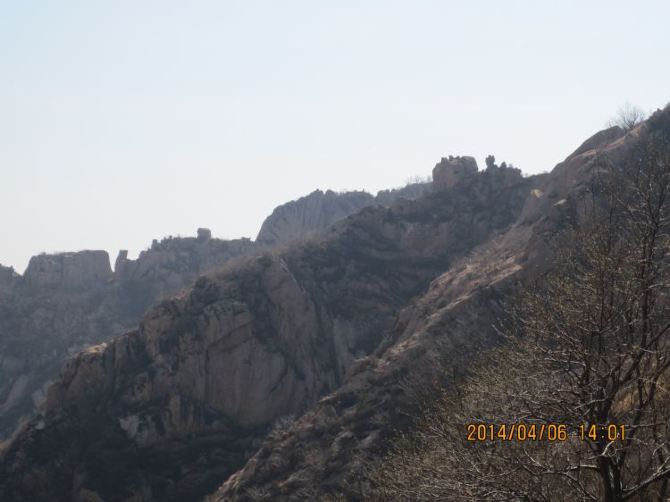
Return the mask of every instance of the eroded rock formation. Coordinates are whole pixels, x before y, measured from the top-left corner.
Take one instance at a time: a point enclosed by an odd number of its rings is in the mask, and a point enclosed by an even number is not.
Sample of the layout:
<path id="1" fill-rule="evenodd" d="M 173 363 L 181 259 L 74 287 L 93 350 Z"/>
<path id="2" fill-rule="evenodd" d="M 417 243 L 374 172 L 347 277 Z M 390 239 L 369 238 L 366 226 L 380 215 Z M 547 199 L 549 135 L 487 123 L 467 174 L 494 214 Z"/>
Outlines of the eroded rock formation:
<path id="1" fill-rule="evenodd" d="M 201 274 L 222 265 L 231 259 L 250 252 L 254 244 L 247 239 L 224 241 L 216 239 L 170 238 L 155 244 L 153 248 L 142 252 L 137 260 L 127 260 L 127 252 L 121 251 L 116 261 L 115 272 L 111 270 L 108 254 L 103 251 L 87 251 L 35 256 L 31 260 L 23 277 L 4 267 L 0 271 L 0 440 L 10 435 L 20 417 L 30 414 L 44 403 L 46 389 L 66 359 L 81 350 L 109 339 L 136 325 L 147 308 L 166 295 L 188 286 Z"/>
<path id="2" fill-rule="evenodd" d="M 467 156 L 457 157 L 450 156 L 449 158 L 442 158 L 440 162 L 433 168 L 433 186 L 435 190 L 445 190 L 453 187 L 462 180 L 475 176 L 479 170 L 475 158 Z"/>
<path id="3" fill-rule="evenodd" d="M 378 204 L 388 206 L 400 199 L 416 199 L 431 189 L 430 183 L 412 183 L 402 188 L 380 191 L 375 197 L 366 192 L 349 192 L 337 193 L 330 190 L 325 191 L 317 190 L 308 195 L 297 200 L 279 206 L 273 212 L 263 223 L 257 238 L 258 244 L 269 245 L 285 243 L 321 230 L 367 206 Z"/>
<path id="4" fill-rule="evenodd" d="M 31 258 L 23 277 L 25 282 L 29 285 L 36 288 L 49 287 L 78 288 L 86 287 L 98 283 L 103 283 L 112 277 L 112 272 L 108 254 L 104 251 L 79 251 L 81 252 L 50 254 L 42 254 Z"/>

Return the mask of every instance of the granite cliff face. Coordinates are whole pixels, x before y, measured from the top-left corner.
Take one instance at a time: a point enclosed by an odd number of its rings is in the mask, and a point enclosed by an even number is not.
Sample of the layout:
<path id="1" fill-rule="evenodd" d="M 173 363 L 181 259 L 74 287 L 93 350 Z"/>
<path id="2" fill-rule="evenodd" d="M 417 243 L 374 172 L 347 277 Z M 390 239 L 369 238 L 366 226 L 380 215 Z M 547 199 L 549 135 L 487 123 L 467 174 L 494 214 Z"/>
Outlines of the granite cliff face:
<path id="1" fill-rule="evenodd" d="M 65 288 L 81 288 L 97 284 L 101 284 L 113 277 L 108 254 L 104 251 L 81 251 L 73 253 L 63 253 L 52 255 L 44 254 L 32 257 L 26 270 L 23 278 L 26 284 L 38 288 L 60 287 Z"/>
<path id="2" fill-rule="evenodd" d="M 217 239 L 171 238 L 153 244 L 151 249 L 142 252 L 137 260 L 127 260 L 123 251 L 117 260 L 116 270 L 112 272 L 108 254 L 103 251 L 86 251 L 51 255 L 43 254 L 32 258 L 23 277 L 4 267 L 0 271 L 0 439 L 11 434 L 21 416 L 28 415 L 43 404 L 47 387 L 66 359 L 81 350 L 106 340 L 136 325 L 146 309 L 164 296 L 190 285 L 199 275 L 251 250 L 254 244 L 249 240 L 223 241 Z"/>
<path id="3" fill-rule="evenodd" d="M 478 169 L 477 163 L 473 157 L 466 156 L 462 157 L 451 157 L 447 158 L 442 158 L 433 170 L 433 184 L 436 190 L 442 190 L 451 188 L 463 179 L 477 175 Z"/>
<path id="4" fill-rule="evenodd" d="M 16 282 L 19 277 L 16 273 L 13 268 L 0 265 L 0 291 L 11 289 Z"/>
<path id="5" fill-rule="evenodd" d="M 376 197 L 366 192 L 349 192 L 337 193 L 330 190 L 325 191 L 317 190 L 308 195 L 297 200 L 279 206 L 273 212 L 263 223 L 256 240 L 259 244 L 272 245 L 287 242 L 321 230 L 367 206 L 378 204 L 387 206 L 402 198 L 409 199 L 416 199 L 431 189 L 430 184 L 426 183 L 414 183 L 398 189 L 379 191 Z"/>
<path id="6" fill-rule="evenodd" d="M 340 494 L 351 500 L 364 499 L 363 467 L 378 458 L 393 431 L 403 428 L 416 408 L 415 390 L 463 371 L 471 355 L 495 342 L 494 321 L 503 312 L 502 301 L 551 264 L 552 237 L 570 222 L 580 218 L 579 201 L 588 193 L 598 152 L 606 152 L 615 161 L 628 140 L 617 130 L 590 139 L 549 174 L 524 178 L 518 170 L 492 165 L 479 173 L 450 159 L 435 166 L 434 190 L 414 200 L 400 199 L 388 207 L 370 204 L 320 233 L 276 251 L 245 259 L 199 279 L 192 288 L 150 310 L 136 330 L 80 353 L 68 362 L 57 382 L 50 387 L 44 412 L 25 425 L 0 453 L 0 497 L 12 500 L 196 500 L 211 492 L 210 500 L 317 500 Z M 632 131 L 629 136 L 644 134 L 644 127 Z"/>
<path id="7" fill-rule="evenodd" d="M 329 190 L 325 192 L 316 190 L 309 195 L 275 208 L 272 214 L 266 218 L 262 225 L 256 240 L 259 243 L 270 245 L 289 241 L 313 231 L 322 229 L 339 220 L 374 202 L 374 197 L 366 192 L 349 192 L 340 194 Z"/>

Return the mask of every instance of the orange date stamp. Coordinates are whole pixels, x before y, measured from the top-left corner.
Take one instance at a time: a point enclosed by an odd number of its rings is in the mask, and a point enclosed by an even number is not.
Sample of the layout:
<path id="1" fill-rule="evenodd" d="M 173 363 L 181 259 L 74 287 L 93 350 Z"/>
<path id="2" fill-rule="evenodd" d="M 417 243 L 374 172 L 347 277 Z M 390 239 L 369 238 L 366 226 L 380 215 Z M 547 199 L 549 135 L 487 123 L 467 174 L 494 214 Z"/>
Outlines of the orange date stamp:
<path id="1" fill-rule="evenodd" d="M 575 437 L 583 441 L 626 441 L 626 429 L 624 425 L 610 424 L 584 424 L 571 428 L 567 424 L 553 423 L 511 423 L 507 424 L 479 423 L 471 423 L 466 425 L 466 440 L 472 442 L 499 441 L 547 441 L 551 442 L 566 441 L 570 437 Z"/>

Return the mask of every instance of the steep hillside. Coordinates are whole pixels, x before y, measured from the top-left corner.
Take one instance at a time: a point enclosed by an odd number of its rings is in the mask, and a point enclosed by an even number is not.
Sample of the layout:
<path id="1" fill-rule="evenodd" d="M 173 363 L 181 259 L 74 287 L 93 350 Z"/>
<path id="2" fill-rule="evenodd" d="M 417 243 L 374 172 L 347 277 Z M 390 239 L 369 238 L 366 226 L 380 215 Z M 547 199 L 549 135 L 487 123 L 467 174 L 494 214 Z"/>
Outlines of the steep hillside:
<path id="1" fill-rule="evenodd" d="M 390 207 L 371 206 L 334 225 L 328 233 L 281 252 L 247 260 L 220 273 L 199 279 L 194 288 L 180 298 L 166 301 L 148 313 L 138 330 L 81 354 L 69 363 L 58 382 L 50 389 L 45 414 L 30 422 L 6 449 L 2 465 L 2 494 L 17 500 L 67 499 L 94 493 L 106 500 L 162 500 L 193 499 L 213 490 L 255 450 L 253 444 L 279 416 L 304 414 L 318 399 L 339 387 L 357 361 L 372 353 L 396 323 L 404 306 L 424 293 L 431 280 L 477 247 L 506 229 L 519 218 L 535 181 L 514 170 L 494 169 L 413 201 L 405 199 Z"/>
<path id="2" fill-rule="evenodd" d="M 367 492 L 365 469 L 375 463 L 387 446 L 389 437 L 410 424 L 417 413 L 422 393 L 433 384 L 448 385 L 467 370 L 468 362 L 496 342 L 495 324 L 505 313 L 504 303 L 514 297 L 527 281 L 532 281 L 552 266 L 553 239 L 561 229 L 580 219 L 584 196 L 588 198 L 599 155 L 604 154 L 615 163 L 627 145 L 621 130 L 610 130 L 608 135 L 595 135 L 549 174 L 532 178 L 524 207 L 513 224 L 476 247 L 432 282 L 423 295 L 408 304 L 371 356 L 359 359 L 349 370 L 341 387 L 323 398 L 307 413 L 267 438 L 253 457 L 208 500 L 321 500 L 342 495 L 345 500 L 362 500 Z M 450 179 L 457 166 L 468 177 L 474 176 L 468 168 L 470 160 L 444 159 L 434 173 L 436 179 Z M 442 186 L 453 186 L 451 181 Z M 504 186 L 504 177 L 498 181 Z"/>

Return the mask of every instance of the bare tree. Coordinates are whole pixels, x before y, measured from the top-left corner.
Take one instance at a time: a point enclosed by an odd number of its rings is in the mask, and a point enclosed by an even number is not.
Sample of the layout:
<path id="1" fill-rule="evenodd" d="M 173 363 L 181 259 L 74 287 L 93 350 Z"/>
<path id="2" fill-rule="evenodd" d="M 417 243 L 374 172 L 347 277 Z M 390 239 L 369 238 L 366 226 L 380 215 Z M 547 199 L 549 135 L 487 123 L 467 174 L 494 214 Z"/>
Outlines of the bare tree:
<path id="1" fill-rule="evenodd" d="M 615 117 L 608 122 L 608 126 L 618 126 L 627 132 L 631 130 L 641 123 L 646 118 L 646 114 L 644 111 L 628 102 L 619 108 Z"/>

